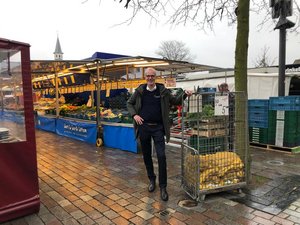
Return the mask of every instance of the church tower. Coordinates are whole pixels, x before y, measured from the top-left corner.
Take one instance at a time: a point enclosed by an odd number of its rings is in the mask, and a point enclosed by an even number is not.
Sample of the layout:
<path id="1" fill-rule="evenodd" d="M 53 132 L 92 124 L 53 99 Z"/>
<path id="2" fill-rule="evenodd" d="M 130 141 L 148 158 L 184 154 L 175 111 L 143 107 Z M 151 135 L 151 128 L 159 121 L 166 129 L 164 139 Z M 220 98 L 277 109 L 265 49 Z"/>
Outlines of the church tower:
<path id="1" fill-rule="evenodd" d="M 54 56 L 54 60 L 63 60 L 63 53 L 61 49 L 59 38 L 57 35 L 56 47 L 55 48 Z"/>

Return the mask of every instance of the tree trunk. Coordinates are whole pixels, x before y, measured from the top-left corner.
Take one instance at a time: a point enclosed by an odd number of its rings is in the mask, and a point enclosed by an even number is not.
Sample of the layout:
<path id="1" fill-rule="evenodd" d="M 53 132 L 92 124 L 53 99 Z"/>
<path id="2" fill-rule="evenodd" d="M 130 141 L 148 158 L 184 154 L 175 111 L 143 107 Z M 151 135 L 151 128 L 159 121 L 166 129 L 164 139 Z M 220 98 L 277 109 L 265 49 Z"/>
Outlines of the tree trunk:
<path id="1" fill-rule="evenodd" d="M 245 160 L 246 172 L 246 181 L 250 181 L 250 167 L 251 161 L 249 151 L 248 124 L 248 105 L 247 82 L 247 71 L 248 47 L 249 25 L 249 0 L 239 0 L 238 4 L 237 17 L 237 35 L 236 39 L 235 60 L 235 77 L 236 103 L 236 141 L 237 139 L 236 145 L 237 153 Z M 240 94 L 239 92 L 244 92 L 244 94 Z"/>

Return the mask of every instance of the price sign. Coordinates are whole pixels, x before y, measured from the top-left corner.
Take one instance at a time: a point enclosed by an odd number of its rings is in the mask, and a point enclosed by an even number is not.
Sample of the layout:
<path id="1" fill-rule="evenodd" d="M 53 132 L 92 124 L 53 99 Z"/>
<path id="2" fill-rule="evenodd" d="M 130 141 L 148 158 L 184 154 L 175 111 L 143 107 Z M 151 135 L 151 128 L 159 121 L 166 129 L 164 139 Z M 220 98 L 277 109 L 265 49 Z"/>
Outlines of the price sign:
<path id="1" fill-rule="evenodd" d="M 215 116 L 228 115 L 229 115 L 229 100 L 228 95 L 224 96 L 215 96 Z"/>

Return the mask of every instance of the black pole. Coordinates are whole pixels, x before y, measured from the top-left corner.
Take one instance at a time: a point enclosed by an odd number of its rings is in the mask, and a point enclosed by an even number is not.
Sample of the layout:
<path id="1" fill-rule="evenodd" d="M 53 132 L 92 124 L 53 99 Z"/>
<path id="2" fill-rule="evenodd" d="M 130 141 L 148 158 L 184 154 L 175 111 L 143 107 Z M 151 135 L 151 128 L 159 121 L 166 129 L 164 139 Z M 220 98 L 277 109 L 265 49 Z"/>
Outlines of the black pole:
<path id="1" fill-rule="evenodd" d="M 285 28 L 281 28 L 280 30 L 279 47 L 279 67 L 278 86 L 278 96 L 285 96 L 285 69 L 286 43 L 286 30 Z"/>
<path id="2" fill-rule="evenodd" d="M 280 31 L 279 42 L 279 63 L 278 82 L 278 96 L 285 96 L 285 76 L 286 44 L 286 29 L 288 29 L 294 26 L 295 24 L 287 19 L 286 17 L 292 15 L 292 1 L 284 0 L 270 0 L 270 5 L 272 8 L 272 18 L 274 19 L 279 17 L 278 23 L 276 25 L 275 29 L 279 29 Z"/>
<path id="3" fill-rule="evenodd" d="M 96 115 L 97 129 L 99 128 L 100 122 L 100 75 L 99 66 L 99 62 L 97 59 L 97 78 L 96 95 Z"/>

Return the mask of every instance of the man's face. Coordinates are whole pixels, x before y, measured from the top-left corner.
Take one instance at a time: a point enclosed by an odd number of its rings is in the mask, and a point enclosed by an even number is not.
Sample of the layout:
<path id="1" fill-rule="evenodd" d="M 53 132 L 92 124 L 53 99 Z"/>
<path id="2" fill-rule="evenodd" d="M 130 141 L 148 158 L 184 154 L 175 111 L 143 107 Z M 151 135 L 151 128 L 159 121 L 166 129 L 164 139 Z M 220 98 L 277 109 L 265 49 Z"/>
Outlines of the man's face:
<path id="1" fill-rule="evenodd" d="M 228 91 L 228 86 L 226 85 L 224 85 L 223 90 L 223 92 L 228 92 L 229 90 Z"/>
<path id="2" fill-rule="evenodd" d="M 224 84 L 221 84 L 220 89 L 219 91 L 222 92 L 228 92 L 229 90 L 228 89 L 228 85 Z"/>
<path id="3" fill-rule="evenodd" d="M 148 87 L 149 86 L 154 86 L 155 82 L 155 78 L 156 76 L 154 71 L 150 70 L 146 75 L 146 79 Z"/>

